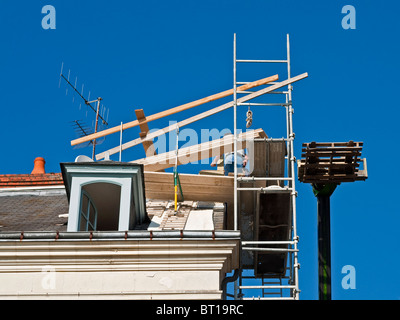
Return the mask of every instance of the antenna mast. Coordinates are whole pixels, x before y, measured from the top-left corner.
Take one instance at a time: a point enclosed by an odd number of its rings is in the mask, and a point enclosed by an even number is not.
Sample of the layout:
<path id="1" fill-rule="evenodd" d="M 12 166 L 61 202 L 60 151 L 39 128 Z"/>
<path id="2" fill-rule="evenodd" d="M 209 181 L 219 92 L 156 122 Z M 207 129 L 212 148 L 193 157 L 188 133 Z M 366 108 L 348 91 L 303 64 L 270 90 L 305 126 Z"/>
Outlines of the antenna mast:
<path id="1" fill-rule="evenodd" d="M 99 97 L 97 99 L 96 117 L 95 127 L 95 131 L 94 131 L 96 134 L 98 127 L 98 119 L 100 115 L 99 114 L 100 102 L 102 99 L 103 98 Z M 94 138 L 93 143 L 93 147 L 92 158 L 94 161 L 95 157 L 96 139 L 95 140 Z M 96 101 L 95 99 L 94 101 Z"/>
<path id="2" fill-rule="evenodd" d="M 62 77 L 66 82 L 78 95 L 80 97 L 84 100 L 84 103 L 88 106 L 96 113 L 95 124 L 94 133 L 97 133 L 98 127 L 99 117 L 101 120 L 103 125 L 108 125 L 108 111 L 107 114 L 107 121 L 104 117 L 104 111 L 102 116 L 100 110 L 100 104 L 103 99 L 100 97 L 94 100 L 90 101 L 89 102 L 90 94 L 89 92 L 89 97 L 87 100 L 83 95 L 83 85 L 82 88 L 82 94 L 81 92 L 77 90 L 76 85 L 77 79 L 75 80 L 75 84 L 73 85 L 70 81 L 69 79 L 70 75 L 70 70 L 68 73 L 68 77 L 65 77 L 63 73 L 63 62 L 62 64 L 60 76 L 60 82 Z M 92 139 L 93 148 L 92 157 L 93 161 L 95 159 L 96 139 Z M 95 103 L 96 101 L 96 105 L 95 107 L 91 104 Z M 69 91 L 66 91 L 66 95 L 67 93 Z M 87 134 L 83 131 L 85 135 Z"/>

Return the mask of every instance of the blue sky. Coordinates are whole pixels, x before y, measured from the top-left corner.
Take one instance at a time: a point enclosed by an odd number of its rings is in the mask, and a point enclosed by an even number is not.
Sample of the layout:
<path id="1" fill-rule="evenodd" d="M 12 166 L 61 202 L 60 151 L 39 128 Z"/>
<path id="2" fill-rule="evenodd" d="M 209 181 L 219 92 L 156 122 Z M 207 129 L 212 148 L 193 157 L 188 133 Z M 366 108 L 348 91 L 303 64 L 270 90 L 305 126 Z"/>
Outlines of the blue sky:
<path id="1" fill-rule="evenodd" d="M 332 235 L 332 290 L 334 299 L 400 299 L 395 268 L 400 262 L 397 244 L 399 220 L 396 187 L 399 176 L 396 164 L 398 158 L 397 125 L 399 114 L 397 95 L 400 66 L 398 34 L 400 30 L 398 19 L 400 4 L 394 1 L 239 1 L 235 0 L 169 1 L 11 1 L 3 0 L 0 15 L 0 71 L 1 141 L 0 174 L 31 173 L 34 158 L 40 156 L 46 158 L 46 172 L 60 172 L 59 162 L 73 161 L 78 154 L 91 155 L 91 148 L 73 149 L 69 142 L 76 137 L 70 122 L 79 118 L 91 125 L 95 114 L 79 107 L 78 97 L 66 92 L 65 82 L 59 87 L 59 75 L 62 61 L 65 74 L 70 69 L 72 81 L 78 76 L 78 87 L 85 86 L 84 95 L 91 91 L 91 98 L 103 97 L 104 106 L 109 109 L 109 124 L 115 126 L 135 119 L 134 109 L 143 108 L 146 114 L 151 114 L 225 90 L 232 87 L 232 52 L 233 34 L 237 33 L 239 59 L 284 59 L 286 52 L 286 33 L 291 35 L 292 76 L 308 71 L 310 77 L 295 84 L 293 95 L 294 108 L 295 154 L 300 159 L 301 143 L 312 141 L 364 141 L 363 155 L 367 158 L 369 177 L 367 181 L 340 185 L 331 197 Z M 317 299 L 317 203 L 310 186 L 297 183 L 298 226 L 301 270 L 300 275 L 301 299 Z M 281 124 L 280 109 L 269 114 L 255 107 L 252 128 L 262 128 L 270 137 L 283 137 L 284 129 Z M 251 81 L 278 73 L 281 80 L 286 78 L 285 69 L 269 65 L 238 72 L 238 81 Z M 198 131 L 204 128 L 232 128 L 233 120 L 231 110 L 189 126 Z M 178 121 L 229 100 L 225 99 L 150 123 L 151 129 L 167 127 L 169 121 Z M 43 5 L 52 4 L 56 10 L 56 30 L 44 30 L 41 25 Z M 356 30 L 344 30 L 341 25 L 343 5 L 353 5 L 356 10 Z M 356 269 L 356 289 L 343 290 L 341 268 L 350 264 Z M 145 156 L 141 145 L 124 152 L 123 160 L 128 161 Z M 97 151 L 104 151 L 119 144 L 118 134 L 107 138 Z M 124 143 L 137 137 L 140 129 L 134 128 L 124 132 Z M 238 124 L 244 128 L 246 110 L 240 110 Z M 191 172 L 198 167 L 183 166 L 180 172 Z"/>

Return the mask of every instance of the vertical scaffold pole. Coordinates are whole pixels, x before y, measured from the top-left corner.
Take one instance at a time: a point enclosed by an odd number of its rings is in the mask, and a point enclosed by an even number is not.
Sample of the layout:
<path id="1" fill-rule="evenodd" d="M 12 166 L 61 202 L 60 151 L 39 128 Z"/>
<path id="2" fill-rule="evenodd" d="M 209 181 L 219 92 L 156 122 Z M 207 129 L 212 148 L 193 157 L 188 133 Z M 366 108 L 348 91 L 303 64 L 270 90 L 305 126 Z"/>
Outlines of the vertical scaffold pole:
<path id="1" fill-rule="evenodd" d="M 237 95 L 236 72 L 236 33 L 234 33 L 234 44 L 233 53 L 234 57 L 233 58 L 234 62 L 233 69 L 233 98 L 234 102 L 233 106 L 234 112 L 234 124 L 233 122 L 234 130 L 234 185 L 234 230 L 238 230 L 238 221 L 237 198 L 237 167 L 236 163 L 237 147 Z"/>
<path id="2" fill-rule="evenodd" d="M 236 160 L 237 148 L 237 95 L 236 72 L 236 33 L 234 33 L 233 50 L 233 97 L 234 105 L 233 103 L 234 115 L 234 121 L 233 125 L 234 129 L 234 231 L 238 230 L 238 225 L 237 194 L 237 167 L 236 163 L 237 159 Z M 234 283 L 234 299 L 238 301 L 238 282 L 237 279 Z"/>
<path id="3" fill-rule="evenodd" d="M 120 142 L 119 157 L 119 162 L 123 161 L 122 160 L 122 144 L 123 128 L 123 122 L 121 122 L 120 129 Z"/>
<path id="4" fill-rule="evenodd" d="M 177 125 L 176 132 L 176 143 L 175 158 L 174 177 L 174 209 L 175 213 L 177 212 L 178 186 L 178 173 L 177 169 L 178 163 L 178 159 L 179 141 L 179 128 Z"/>
<path id="5" fill-rule="evenodd" d="M 292 192 L 291 190 L 292 213 L 293 237 L 294 242 L 293 246 L 294 252 L 294 279 L 293 279 L 295 287 L 294 290 L 293 295 L 295 299 L 299 299 L 299 292 L 298 273 L 299 265 L 298 261 L 297 244 L 298 239 L 297 232 L 297 225 L 296 202 L 295 175 L 295 166 L 294 147 L 294 143 L 293 120 L 292 93 L 292 86 L 290 83 L 288 86 L 288 96 L 289 102 L 288 111 L 289 141 L 289 161 L 290 173 L 291 181 L 290 181 Z M 288 78 L 291 79 L 290 53 L 290 43 L 289 34 L 287 34 L 287 56 Z"/>

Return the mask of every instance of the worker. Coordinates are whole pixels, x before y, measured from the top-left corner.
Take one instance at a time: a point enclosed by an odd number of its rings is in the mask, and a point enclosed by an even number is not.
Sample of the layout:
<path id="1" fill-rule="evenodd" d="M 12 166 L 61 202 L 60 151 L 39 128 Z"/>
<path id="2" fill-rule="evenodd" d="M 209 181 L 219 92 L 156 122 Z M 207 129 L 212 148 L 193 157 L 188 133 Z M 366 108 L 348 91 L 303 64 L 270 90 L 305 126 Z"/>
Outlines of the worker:
<path id="1" fill-rule="evenodd" d="M 248 160 L 247 154 L 246 154 L 245 150 L 238 150 L 237 153 L 236 159 L 237 171 L 239 173 L 247 172 L 246 167 Z M 234 152 L 232 152 L 224 154 L 224 172 L 225 176 L 229 176 L 229 173 L 234 172 L 234 168 L 235 162 Z M 217 163 L 220 158 L 220 156 L 216 156 L 213 160 L 211 164 L 211 167 L 216 167 Z"/>

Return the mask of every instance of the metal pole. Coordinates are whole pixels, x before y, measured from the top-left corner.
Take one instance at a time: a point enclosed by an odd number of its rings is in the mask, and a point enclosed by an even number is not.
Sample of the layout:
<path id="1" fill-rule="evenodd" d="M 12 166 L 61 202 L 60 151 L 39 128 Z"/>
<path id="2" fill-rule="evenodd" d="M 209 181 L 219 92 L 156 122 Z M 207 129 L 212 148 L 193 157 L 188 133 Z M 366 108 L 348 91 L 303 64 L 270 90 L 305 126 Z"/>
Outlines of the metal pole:
<path id="1" fill-rule="evenodd" d="M 174 177 L 174 209 L 175 213 L 177 212 L 177 208 L 178 184 L 178 174 L 177 170 L 178 160 L 179 139 L 179 128 L 177 125 L 176 132 L 176 143 L 175 158 Z"/>
<path id="2" fill-rule="evenodd" d="M 103 99 L 99 97 L 97 100 L 97 105 L 96 116 L 95 129 L 94 133 L 97 133 L 98 123 L 99 113 L 100 101 Z M 96 143 L 96 139 L 94 139 L 93 142 L 93 150 L 92 159 L 95 160 L 95 153 Z"/>
<path id="3" fill-rule="evenodd" d="M 337 186 L 337 184 L 313 184 L 313 194 L 317 197 L 318 219 L 318 261 L 319 267 L 318 271 L 319 277 L 319 300 L 331 300 L 331 247 L 330 224 L 330 198 Z"/>
<path id="4" fill-rule="evenodd" d="M 251 59 L 253 60 L 245 59 L 239 59 L 241 60 L 237 60 L 237 62 L 254 63 L 285 63 L 288 61 L 284 60 L 255 60 Z"/>
<path id="5" fill-rule="evenodd" d="M 288 151 L 290 148 L 290 141 L 289 122 L 289 106 L 288 104 L 285 108 L 286 116 L 286 126 L 287 132 L 286 143 L 286 147 Z M 287 172 L 289 178 L 290 176 L 291 169 L 290 164 L 290 159 L 289 156 L 291 155 L 288 155 L 288 159 L 289 159 L 286 163 L 287 167 Z M 287 104 L 289 100 L 288 95 L 288 94 L 287 95 L 286 93 L 285 98 Z M 291 187 L 291 181 L 289 181 L 288 184 L 289 187 Z"/>
<path id="6" fill-rule="evenodd" d="M 330 225 L 330 195 L 323 195 L 319 194 L 317 197 L 318 209 L 318 257 L 319 267 L 318 271 L 319 275 L 319 300 L 331 300 L 331 248 Z"/>
<path id="7" fill-rule="evenodd" d="M 238 230 L 237 211 L 237 161 L 236 157 L 237 151 L 237 127 L 236 129 L 237 123 L 237 100 L 236 67 L 236 33 L 234 33 L 233 50 L 233 98 L 234 120 L 233 124 L 234 128 L 234 231 Z M 234 283 L 234 299 L 238 301 L 238 279 Z"/>
<path id="8" fill-rule="evenodd" d="M 123 122 L 121 122 L 120 133 L 120 143 L 119 158 L 119 162 L 121 162 L 122 158 L 122 143 L 123 127 Z"/>
<path id="9" fill-rule="evenodd" d="M 288 97 L 289 101 L 288 111 L 289 141 L 290 151 L 289 155 L 291 178 L 292 178 L 291 182 L 292 194 L 291 192 L 292 208 L 293 234 L 293 239 L 296 240 L 298 239 L 297 232 L 297 223 L 296 202 L 295 179 L 295 168 L 294 145 L 293 121 L 292 114 L 293 116 L 292 99 L 292 86 L 290 83 L 288 86 Z M 298 271 L 299 267 L 298 258 L 297 241 L 293 244 L 294 254 L 294 286 L 295 284 L 294 295 L 295 299 L 299 299 L 299 290 Z M 287 34 L 287 58 L 288 78 L 291 78 L 290 51 L 290 45 L 289 34 Z"/>
<path id="10" fill-rule="evenodd" d="M 237 161 L 236 157 L 237 153 L 237 96 L 236 73 L 236 33 L 234 33 L 233 56 L 234 63 L 233 66 L 233 97 L 234 101 L 233 105 L 234 113 L 234 125 L 233 123 L 234 129 L 234 231 L 238 230 L 237 203 Z"/>
<path id="11" fill-rule="evenodd" d="M 283 178 L 277 177 L 240 177 L 236 180 L 241 181 L 291 181 L 291 178 L 287 177 L 281 177 Z"/>

